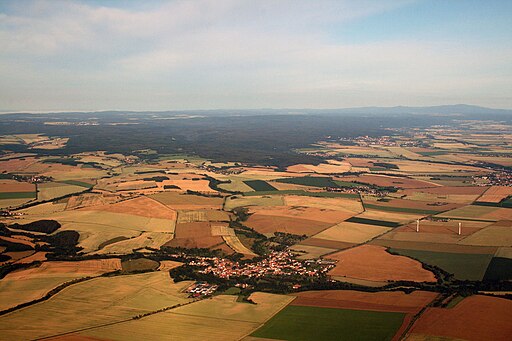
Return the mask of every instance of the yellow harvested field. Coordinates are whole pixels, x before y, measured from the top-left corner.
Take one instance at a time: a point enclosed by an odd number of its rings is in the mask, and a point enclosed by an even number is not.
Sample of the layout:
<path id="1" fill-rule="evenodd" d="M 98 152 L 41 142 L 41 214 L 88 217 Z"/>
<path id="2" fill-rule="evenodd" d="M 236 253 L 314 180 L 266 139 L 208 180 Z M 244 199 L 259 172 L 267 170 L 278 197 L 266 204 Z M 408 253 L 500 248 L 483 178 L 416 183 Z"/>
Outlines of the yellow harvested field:
<path id="1" fill-rule="evenodd" d="M 205 210 L 198 210 L 194 211 L 179 211 L 178 214 L 177 223 L 182 223 L 201 222 L 207 222 L 208 220 L 207 215 Z"/>
<path id="2" fill-rule="evenodd" d="M 193 210 L 196 209 L 221 209 L 223 202 L 223 197 L 208 197 L 193 195 L 184 194 L 176 192 L 166 191 L 147 196 L 173 209 Z"/>
<path id="3" fill-rule="evenodd" d="M 65 203 L 61 203 L 47 202 L 49 203 L 44 203 L 27 208 L 18 211 L 26 215 L 42 215 L 55 213 L 64 211 L 66 208 L 67 204 Z"/>
<path id="4" fill-rule="evenodd" d="M 325 146 L 329 148 L 334 152 L 348 155 L 365 156 L 388 157 L 393 157 L 394 154 L 387 150 L 380 148 L 367 147 L 357 146 L 347 146 L 334 143 L 325 143 Z"/>
<path id="5" fill-rule="evenodd" d="M 508 220 L 512 220 L 512 208 L 505 208 L 486 206 L 468 205 L 463 207 L 462 207 L 442 213 L 435 217 L 458 219 L 463 219 L 480 220 L 491 221 Z"/>
<path id="6" fill-rule="evenodd" d="M 347 162 L 343 162 L 332 160 L 328 160 L 329 163 L 322 163 L 318 165 L 304 164 L 293 165 L 288 167 L 287 170 L 291 172 L 304 173 L 332 174 L 348 172 L 351 170 L 351 164 Z"/>
<path id="7" fill-rule="evenodd" d="M 487 202 L 498 203 L 502 200 L 512 195 L 512 187 L 504 186 L 492 186 L 480 197 L 479 197 L 477 201 L 482 202 Z"/>
<path id="8" fill-rule="evenodd" d="M 15 137 L 22 140 L 24 144 L 31 144 L 31 143 L 43 141 L 48 139 L 48 137 L 43 135 L 44 134 L 37 133 L 39 134 L 20 134 L 12 135 Z"/>
<path id="9" fill-rule="evenodd" d="M 468 245 L 489 246 L 497 246 L 512 247 L 512 221 L 504 221 L 502 222 L 498 222 L 482 229 L 465 238 L 460 241 L 460 244 Z"/>
<path id="10" fill-rule="evenodd" d="M 271 169 L 264 169 L 252 168 L 242 172 L 239 176 L 245 179 L 260 180 L 268 181 L 277 179 L 285 177 L 300 177 L 304 175 L 300 173 L 289 172 L 285 172 L 275 171 Z"/>
<path id="11" fill-rule="evenodd" d="M 237 296 L 218 295 L 214 297 L 140 319 L 80 332 L 80 335 L 102 339 L 117 340 L 167 339 L 172 340 L 238 340 L 256 329 L 291 302 L 295 297 L 262 293 L 254 293 L 249 297 L 257 304 L 249 304 L 241 302 L 236 302 Z"/>
<path id="12" fill-rule="evenodd" d="M 35 149 L 52 150 L 59 149 L 65 147 L 67 143 L 69 140 L 69 138 L 62 138 L 56 137 L 54 138 L 48 138 L 47 140 L 39 141 L 34 142 L 30 147 L 30 149 Z"/>
<path id="13" fill-rule="evenodd" d="M 285 196 L 284 199 L 285 205 L 290 206 L 299 206 L 308 207 L 331 210 L 348 211 L 348 212 L 361 213 L 363 209 L 362 205 L 359 199 L 335 198 L 308 197 L 306 196 L 295 196 L 291 195 L 289 196 Z"/>
<path id="14" fill-rule="evenodd" d="M 70 197 L 67 201 L 66 210 L 81 208 L 93 206 L 98 206 L 106 204 L 108 202 L 113 202 L 117 201 L 118 196 L 111 194 L 106 197 L 102 194 L 96 193 L 85 193 Z"/>
<path id="15" fill-rule="evenodd" d="M 175 261 L 167 260 L 162 260 L 161 262 L 160 260 L 160 265 L 157 270 L 160 271 L 168 271 L 172 269 L 180 266 L 184 264 L 183 263 Z"/>
<path id="16" fill-rule="evenodd" d="M 395 231 L 391 231 L 386 234 L 378 239 L 409 242 L 421 242 L 432 243 L 449 244 L 453 244 L 457 243 L 464 238 L 464 236 L 460 236 L 455 233 L 451 234 L 443 233 L 427 233 L 421 232 L 421 228 L 419 233 L 405 232 Z"/>
<path id="17" fill-rule="evenodd" d="M 433 173 L 452 174 L 456 174 L 460 175 L 461 172 L 470 173 L 487 173 L 488 171 L 484 169 L 472 166 L 456 165 L 445 164 L 426 162 L 414 161 L 398 160 L 394 160 L 392 164 L 396 164 L 399 168 L 399 171 L 407 173 L 413 173 L 420 174 Z"/>
<path id="18" fill-rule="evenodd" d="M 512 259 L 512 247 L 500 247 L 497 251 L 494 256 L 497 257 L 507 258 Z"/>
<path id="19" fill-rule="evenodd" d="M 231 183 L 224 183 L 217 186 L 225 190 L 236 192 L 249 192 L 254 191 L 251 187 L 244 183 L 244 180 L 238 179 L 234 179 L 230 179 Z"/>
<path id="20" fill-rule="evenodd" d="M 156 232 L 143 232 L 142 234 L 136 237 L 125 240 L 119 241 L 105 246 L 100 250 L 95 253 L 102 254 L 130 254 L 133 250 L 140 249 L 148 247 L 158 249 L 163 245 L 174 238 L 174 233 Z"/>
<path id="21" fill-rule="evenodd" d="M 107 187 L 107 189 L 113 190 L 116 191 L 132 191 L 136 190 L 153 189 L 157 188 L 157 185 L 155 181 L 134 180 L 136 181 L 127 181 L 119 183 L 114 184 Z"/>
<path id="22" fill-rule="evenodd" d="M 236 252 L 246 255 L 257 256 L 253 251 L 249 249 L 244 245 L 243 245 L 239 239 L 236 235 L 223 235 L 222 237 L 228 246 Z"/>
<path id="23" fill-rule="evenodd" d="M 178 217 L 177 222 L 180 223 L 203 222 L 209 221 L 228 222 L 230 221 L 230 217 L 228 213 L 223 211 L 217 210 L 195 210 L 193 211 L 178 211 Z"/>
<path id="24" fill-rule="evenodd" d="M 177 283 L 173 283 L 167 272 L 158 272 L 112 277 L 100 277 L 70 286 L 66 288 L 48 300 L 8 314 L 0 316 L 0 340 L 17 340 L 26 339 L 27 334 L 34 339 L 53 336 L 74 331 L 129 319 L 137 315 L 188 302 L 187 294 L 180 292 L 192 283 L 188 281 Z"/>
<path id="25" fill-rule="evenodd" d="M 4 199 L 0 200 L 0 209 L 8 208 L 12 208 L 20 206 L 30 201 L 32 201 L 36 198 L 33 199 L 27 198 L 25 199 Z"/>
<path id="26" fill-rule="evenodd" d="M 75 193 L 79 193 L 88 189 L 81 186 L 72 185 L 61 183 L 49 182 L 51 183 L 42 183 L 37 186 L 38 192 L 37 196 L 39 201 L 46 201 L 50 200 L 71 194 Z"/>
<path id="27" fill-rule="evenodd" d="M 246 197 L 242 196 L 231 196 L 226 199 L 224 207 L 225 210 L 230 211 L 236 207 L 255 206 L 281 206 L 285 205 L 282 196 L 250 196 Z"/>
<path id="28" fill-rule="evenodd" d="M 93 210 L 107 212 L 128 214 L 142 217 L 175 220 L 177 215 L 176 211 L 173 210 L 159 202 L 150 198 L 143 196 L 132 199 L 123 201 L 109 205 L 95 206 L 82 209 L 82 211 Z"/>
<path id="29" fill-rule="evenodd" d="M 108 326 L 95 328 L 72 335 L 77 335 L 77 340 L 106 340 L 121 341 L 158 340 L 187 341 L 231 341 L 239 340 L 246 335 L 258 328 L 262 324 L 251 322 L 247 322 L 232 320 L 224 320 L 216 318 L 211 318 L 174 314 L 168 311 L 149 316 L 138 320 L 134 320 Z"/>
<path id="30" fill-rule="evenodd" d="M 403 157 L 411 159 L 421 159 L 424 157 L 420 154 L 418 154 L 412 151 L 402 147 L 386 147 L 387 150 L 399 157 Z"/>
<path id="31" fill-rule="evenodd" d="M 124 237 L 129 238 L 138 236 L 142 231 L 153 232 L 174 233 L 176 221 L 169 219 L 151 218 L 128 214 L 89 210 L 72 210 L 46 215 L 35 215 L 18 218 L 13 221 L 20 223 L 26 223 L 42 219 L 51 219 L 56 220 L 63 225 L 59 230 L 73 230 L 80 233 L 79 246 L 83 247 L 85 252 L 89 252 L 96 251 L 101 244 L 114 238 L 119 237 Z"/>
<path id="32" fill-rule="evenodd" d="M 211 235 L 214 236 L 235 236 L 235 231 L 226 224 L 220 223 L 212 223 L 211 226 Z"/>
<path id="33" fill-rule="evenodd" d="M 255 292 L 248 298 L 257 304 L 249 304 L 241 302 L 237 302 L 237 296 L 229 295 L 219 295 L 207 300 L 203 300 L 186 306 L 180 307 L 172 311 L 175 314 L 180 314 L 190 316 L 213 317 L 220 319 L 224 319 L 241 321 L 262 323 L 266 321 L 279 311 L 288 305 L 295 298 L 291 296 L 259 292 Z"/>
<path id="34" fill-rule="evenodd" d="M 4 310 L 42 297 L 52 289 L 64 283 L 74 279 L 89 276 L 96 276 L 104 273 L 122 269 L 120 259 L 103 259 L 101 260 L 93 260 L 70 262 L 44 262 L 38 267 L 12 272 L 0 281 L 0 310 Z M 0 319 L 0 326 L 2 322 Z"/>
<path id="35" fill-rule="evenodd" d="M 389 212 L 377 210 L 366 210 L 366 211 L 356 216 L 359 218 L 365 218 L 369 219 L 396 222 L 402 224 L 424 217 L 424 215 L 416 214 L 411 214 L 400 212 Z"/>
<path id="36" fill-rule="evenodd" d="M 353 214 L 349 212 L 322 209 L 311 207 L 296 207 L 286 206 L 264 207 L 254 206 L 250 208 L 250 212 L 268 216 L 272 216 L 294 218 L 312 220 L 325 223 L 338 223 L 352 216 Z"/>
<path id="37" fill-rule="evenodd" d="M 369 240 L 387 232 L 393 229 L 387 227 L 355 223 L 347 222 L 342 222 L 327 229 L 313 236 L 313 238 L 353 243 L 363 243 Z"/>
<path id="38" fill-rule="evenodd" d="M 230 214 L 224 211 L 218 210 L 207 210 L 206 212 L 206 216 L 208 220 L 208 221 L 217 222 L 228 222 L 232 219 L 230 219 Z"/>

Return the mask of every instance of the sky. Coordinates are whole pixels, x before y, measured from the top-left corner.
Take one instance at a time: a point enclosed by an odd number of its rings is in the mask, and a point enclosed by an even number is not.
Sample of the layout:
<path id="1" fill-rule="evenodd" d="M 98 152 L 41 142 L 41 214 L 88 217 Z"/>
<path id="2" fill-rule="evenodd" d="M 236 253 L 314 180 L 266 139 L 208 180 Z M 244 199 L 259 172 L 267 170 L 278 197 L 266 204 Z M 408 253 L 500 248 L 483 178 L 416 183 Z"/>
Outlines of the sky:
<path id="1" fill-rule="evenodd" d="M 243 109 L 274 108 L 340 108 L 366 106 L 421 106 L 464 103 L 499 108 L 512 108 L 512 0 L 482 0 L 337 0 L 333 1 L 273 0 L 124 1 L 108 0 L 83 1 L 0 0 L 0 110 L 7 111 Z"/>

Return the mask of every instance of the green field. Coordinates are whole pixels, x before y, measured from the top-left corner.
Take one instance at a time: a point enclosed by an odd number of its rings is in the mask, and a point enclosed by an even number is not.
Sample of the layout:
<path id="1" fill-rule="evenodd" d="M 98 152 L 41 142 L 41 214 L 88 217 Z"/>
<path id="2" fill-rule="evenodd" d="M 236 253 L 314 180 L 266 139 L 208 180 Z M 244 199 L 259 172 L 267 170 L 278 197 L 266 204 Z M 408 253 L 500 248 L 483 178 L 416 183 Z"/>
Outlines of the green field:
<path id="1" fill-rule="evenodd" d="M 288 178 L 278 179 L 274 180 L 277 182 L 293 184 L 300 185 L 316 187 L 339 187 L 330 177 L 319 177 L 307 176 L 305 177 Z"/>
<path id="2" fill-rule="evenodd" d="M 288 306 L 271 319 L 250 336 L 263 338 L 298 341 L 315 340 L 391 340 L 402 324 L 405 314 L 401 313 L 381 312 L 328 308 L 293 306 Z"/>
<path id="3" fill-rule="evenodd" d="M 16 199 L 35 198 L 36 196 L 36 192 L 4 192 L 0 193 L 0 200 L 7 199 Z"/>
<path id="4" fill-rule="evenodd" d="M 390 212 L 402 212 L 406 213 L 425 214 L 437 214 L 441 212 L 443 211 L 431 210 L 418 209 L 410 208 L 394 207 L 388 206 L 384 206 L 372 204 L 369 204 L 365 202 L 365 208 L 366 208 Z"/>
<path id="5" fill-rule="evenodd" d="M 485 271 L 484 280 L 494 281 L 497 280 L 512 280 L 512 259 L 500 257 L 494 257 L 490 262 L 486 272 Z"/>
<path id="6" fill-rule="evenodd" d="M 388 221 L 371 219 L 365 218 L 355 217 L 353 217 L 346 220 L 348 222 L 363 224 L 370 225 L 375 225 L 379 226 L 390 227 L 392 228 L 400 226 L 400 223 Z"/>
<path id="7" fill-rule="evenodd" d="M 350 188 L 363 186 L 362 184 L 354 183 L 356 182 L 339 181 L 333 181 L 340 187 L 350 187 Z"/>
<path id="8" fill-rule="evenodd" d="M 397 249 L 390 249 L 390 252 L 395 253 L 413 258 L 425 263 L 436 266 L 448 272 L 454 274 L 455 279 L 466 280 L 482 280 L 493 255 L 489 254 L 470 254 L 456 253 L 438 252 L 417 250 Z"/>
<path id="9" fill-rule="evenodd" d="M 265 181 L 261 180 L 246 180 L 248 181 L 243 181 L 243 182 L 254 190 L 257 191 L 273 191 L 277 190 L 277 189 L 269 184 Z"/>
<path id="10" fill-rule="evenodd" d="M 93 186 L 92 184 L 80 181 L 72 180 L 67 180 L 63 181 L 59 181 L 60 183 L 64 183 L 70 185 L 79 186 L 87 188 L 92 188 Z"/>

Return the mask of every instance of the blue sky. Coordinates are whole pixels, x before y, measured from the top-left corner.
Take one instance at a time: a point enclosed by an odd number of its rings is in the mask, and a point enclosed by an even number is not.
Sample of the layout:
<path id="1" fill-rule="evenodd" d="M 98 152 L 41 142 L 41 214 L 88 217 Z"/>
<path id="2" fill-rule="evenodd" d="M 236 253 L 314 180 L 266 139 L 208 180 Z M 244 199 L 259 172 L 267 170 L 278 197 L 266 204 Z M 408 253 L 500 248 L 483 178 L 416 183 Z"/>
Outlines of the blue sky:
<path id="1" fill-rule="evenodd" d="M 335 108 L 360 106 L 429 105 L 465 103 L 502 108 L 512 108 L 512 1 L 446 0 L 442 1 L 386 0 L 330 1 L 274 0 L 246 1 L 232 0 L 166 1 L 60 1 L 0 0 L 0 110 L 50 111 L 55 110 L 104 110 L 108 109 L 149 110 L 241 108 Z"/>

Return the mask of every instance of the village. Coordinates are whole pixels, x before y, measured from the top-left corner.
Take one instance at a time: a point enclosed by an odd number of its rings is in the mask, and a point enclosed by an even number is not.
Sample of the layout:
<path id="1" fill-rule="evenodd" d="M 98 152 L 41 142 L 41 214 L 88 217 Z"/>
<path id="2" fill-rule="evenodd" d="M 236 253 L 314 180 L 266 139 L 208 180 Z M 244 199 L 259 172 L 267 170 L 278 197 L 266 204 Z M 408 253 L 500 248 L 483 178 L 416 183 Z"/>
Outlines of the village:
<path id="1" fill-rule="evenodd" d="M 322 260 L 318 260 L 314 262 L 297 260 L 292 252 L 288 251 L 273 251 L 264 259 L 255 263 L 241 264 L 237 262 L 222 258 L 215 257 L 198 261 L 193 261 L 188 264 L 205 268 L 198 271 L 199 273 L 212 274 L 219 278 L 227 279 L 239 277 L 258 278 L 264 277 L 270 275 L 294 275 L 314 277 L 323 276 L 335 265 L 335 261 Z"/>

